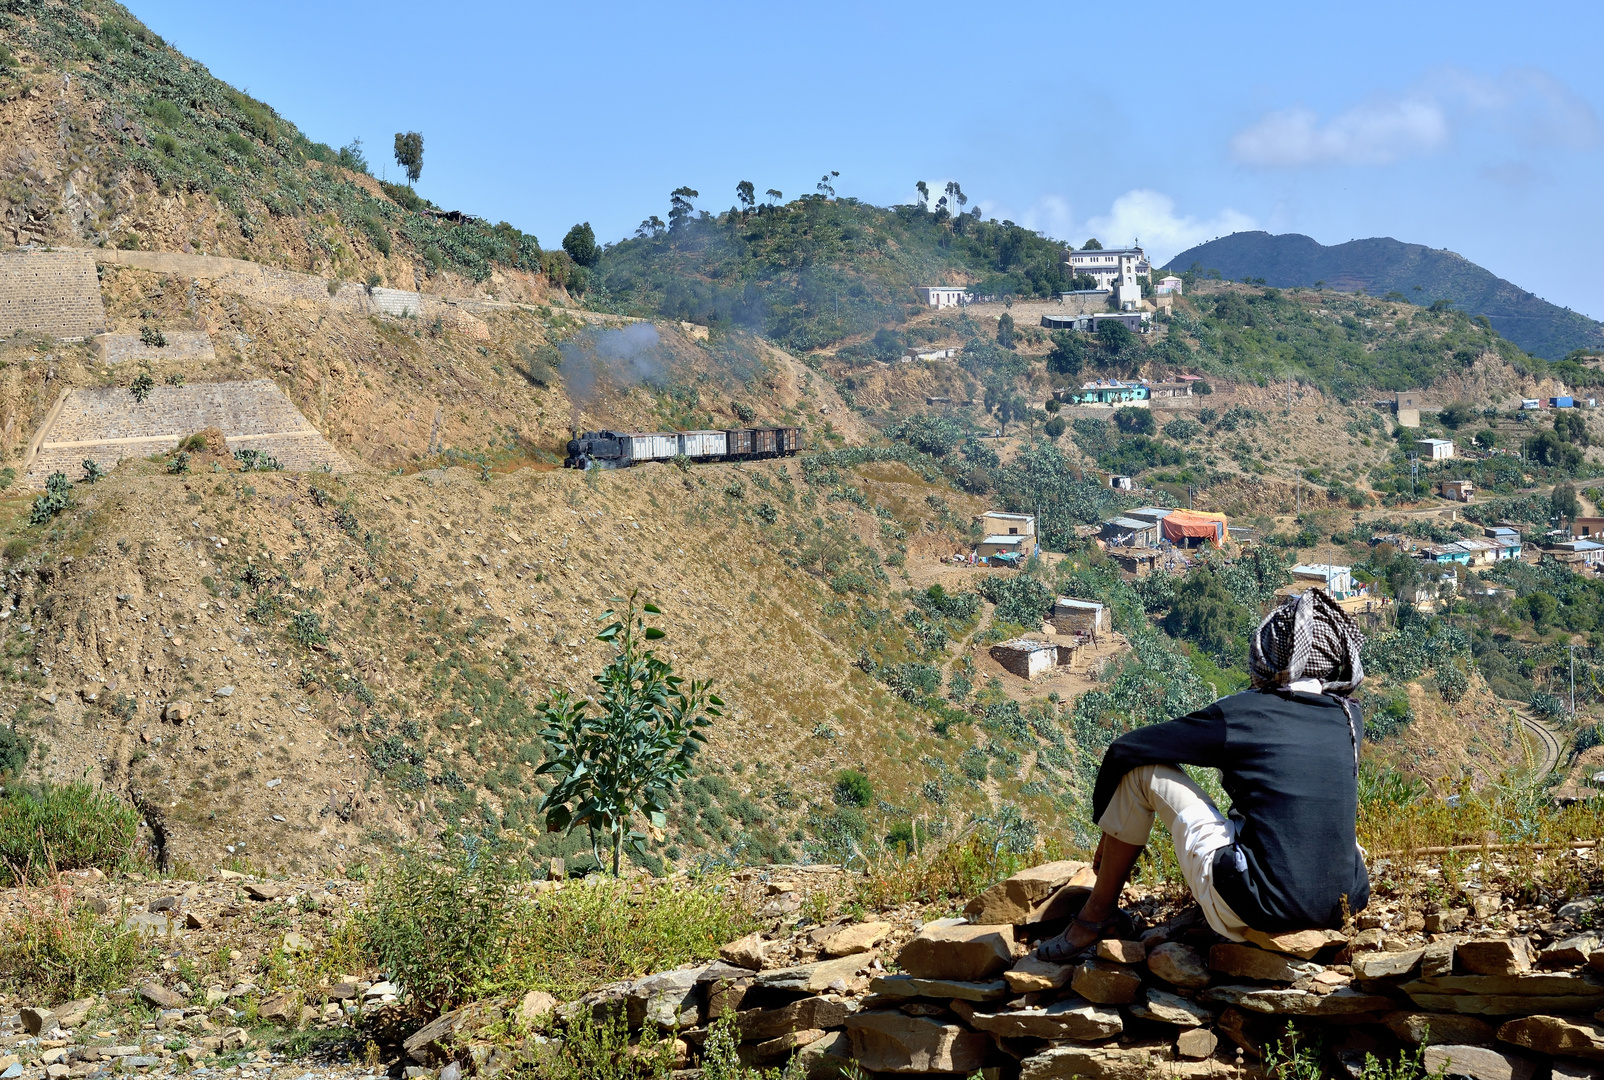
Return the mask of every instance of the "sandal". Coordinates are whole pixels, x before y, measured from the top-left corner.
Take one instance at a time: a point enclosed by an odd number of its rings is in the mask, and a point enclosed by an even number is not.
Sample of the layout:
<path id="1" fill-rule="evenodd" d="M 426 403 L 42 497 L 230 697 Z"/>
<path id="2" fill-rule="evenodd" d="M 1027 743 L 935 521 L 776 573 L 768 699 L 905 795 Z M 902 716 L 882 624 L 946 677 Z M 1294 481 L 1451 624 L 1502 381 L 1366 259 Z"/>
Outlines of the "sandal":
<path id="1" fill-rule="evenodd" d="M 1069 931 L 1042 942 L 1036 949 L 1036 958 L 1048 962 L 1062 964 L 1076 963 L 1091 959 L 1095 953 L 1097 944 L 1100 940 L 1132 938 L 1136 935 L 1134 920 L 1124 911 L 1116 908 L 1113 914 L 1103 920 L 1095 921 L 1083 919 L 1077 914 L 1073 919 L 1073 923 L 1094 932 L 1096 936 L 1089 944 L 1078 949 L 1069 946 L 1067 935 Z"/>

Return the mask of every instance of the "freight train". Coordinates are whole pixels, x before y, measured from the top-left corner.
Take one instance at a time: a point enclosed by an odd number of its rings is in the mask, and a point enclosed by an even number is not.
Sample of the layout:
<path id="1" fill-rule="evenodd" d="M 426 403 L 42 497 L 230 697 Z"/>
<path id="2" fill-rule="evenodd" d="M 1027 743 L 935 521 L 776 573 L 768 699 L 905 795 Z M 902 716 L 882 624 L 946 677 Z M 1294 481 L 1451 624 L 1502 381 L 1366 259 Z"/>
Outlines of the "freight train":
<path id="1" fill-rule="evenodd" d="M 565 468 L 620 468 L 651 461 L 663 461 L 683 456 L 692 460 L 747 460 L 794 455 L 802 449 L 800 431 L 793 427 L 666 432 L 615 432 L 606 430 L 577 433 L 567 444 L 567 456 L 563 463 Z"/>

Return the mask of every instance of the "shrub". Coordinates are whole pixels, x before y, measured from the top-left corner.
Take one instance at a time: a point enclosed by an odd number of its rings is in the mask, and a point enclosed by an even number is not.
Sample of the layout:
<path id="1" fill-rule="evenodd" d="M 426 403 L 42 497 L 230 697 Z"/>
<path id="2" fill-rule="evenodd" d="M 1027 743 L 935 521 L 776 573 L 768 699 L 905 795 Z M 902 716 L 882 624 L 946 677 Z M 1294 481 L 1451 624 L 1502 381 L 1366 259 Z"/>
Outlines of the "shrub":
<path id="1" fill-rule="evenodd" d="M 180 475 L 187 474 L 190 470 L 190 454 L 180 451 L 168 462 L 167 473 L 174 475 Z"/>
<path id="2" fill-rule="evenodd" d="M 309 648 L 316 645 L 326 644 L 329 639 L 328 633 L 322 626 L 321 616 L 314 612 L 304 610 L 295 613 L 291 618 L 289 626 L 289 634 L 292 640 L 301 646 Z"/>
<path id="3" fill-rule="evenodd" d="M 65 899 L 52 898 L 41 903 L 28 902 L 22 915 L 0 931 L 0 980 L 16 993 L 53 1001 L 101 993 L 127 985 L 130 977 L 149 951 L 136 934 L 113 922 L 104 922 L 86 907 L 70 913 Z"/>
<path id="4" fill-rule="evenodd" d="M 26 737 L 12 729 L 0 728 L 0 778 L 20 773 L 28 758 L 32 747 Z"/>
<path id="5" fill-rule="evenodd" d="M 149 325 L 141 327 L 140 339 L 143 344 L 149 347 L 161 348 L 167 346 L 167 340 L 163 332 Z M 141 377 L 135 378 L 135 383 L 139 382 L 141 378 L 148 380 L 149 376 L 142 373 Z"/>
<path id="6" fill-rule="evenodd" d="M 153 378 L 147 373 L 142 372 L 132 380 L 129 389 L 130 394 L 137 403 L 142 403 L 147 400 L 155 384 Z M 165 344 L 165 338 L 161 338 L 161 344 Z M 160 337 L 159 331 L 155 336 Z"/>
<path id="7" fill-rule="evenodd" d="M 47 479 L 45 493 L 35 499 L 28 522 L 32 525 L 44 525 L 71 505 L 71 486 L 64 473 L 54 472 Z"/>
<path id="8" fill-rule="evenodd" d="M 390 232 L 381 221 L 374 217 L 367 217 L 360 220 L 360 227 L 362 231 L 369 239 L 377 250 L 387 257 L 392 253 L 392 238 Z"/>
<path id="9" fill-rule="evenodd" d="M 136 810 L 108 793 L 82 782 L 63 785 L 47 784 L 35 790 L 12 789 L 0 801 L 0 884 L 12 885 L 31 872 L 92 868 L 113 872 L 125 864 L 133 849 L 139 816 Z"/>
<path id="10" fill-rule="evenodd" d="M 1020 576 L 996 576 L 983 579 L 978 586 L 979 593 L 996 606 L 995 621 L 1018 624 L 1030 628 L 1039 628 L 1053 602 L 1053 593 L 1032 577 Z"/>
<path id="11" fill-rule="evenodd" d="M 849 769 L 840 772 L 837 777 L 835 788 L 835 799 L 838 805 L 856 807 L 868 806 L 873 797 L 873 785 L 869 778 L 860 771 Z"/>

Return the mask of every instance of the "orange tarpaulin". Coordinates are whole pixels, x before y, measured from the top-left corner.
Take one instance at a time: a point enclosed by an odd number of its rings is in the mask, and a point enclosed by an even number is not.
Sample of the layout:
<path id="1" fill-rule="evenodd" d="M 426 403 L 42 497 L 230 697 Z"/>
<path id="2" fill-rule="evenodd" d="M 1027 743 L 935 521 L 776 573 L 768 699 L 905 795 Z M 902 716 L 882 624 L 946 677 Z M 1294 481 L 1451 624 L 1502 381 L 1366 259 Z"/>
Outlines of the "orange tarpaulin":
<path id="1" fill-rule="evenodd" d="M 1217 543 L 1224 537 L 1228 520 L 1224 514 L 1177 510 L 1162 518 L 1162 533 L 1164 538 L 1174 543 L 1183 543 L 1188 540 L 1202 539 Z"/>

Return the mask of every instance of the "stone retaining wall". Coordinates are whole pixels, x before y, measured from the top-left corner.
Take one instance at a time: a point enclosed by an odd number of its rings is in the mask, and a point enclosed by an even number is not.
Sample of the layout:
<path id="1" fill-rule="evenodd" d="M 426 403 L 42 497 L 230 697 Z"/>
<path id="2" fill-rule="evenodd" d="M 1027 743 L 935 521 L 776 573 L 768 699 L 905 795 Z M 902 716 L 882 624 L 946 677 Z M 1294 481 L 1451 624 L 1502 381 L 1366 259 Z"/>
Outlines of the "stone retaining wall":
<path id="1" fill-rule="evenodd" d="M 334 472 L 350 472 L 350 466 L 272 381 L 262 380 L 154 387 L 146 402 L 135 402 L 126 387 L 75 390 L 66 397 L 25 470 L 23 483 L 40 488 L 52 472 L 60 471 L 75 479 L 89 458 L 109 470 L 121 460 L 171 450 L 181 438 L 211 426 L 221 429 L 232 451 L 248 447 L 273 455 L 292 471 L 309 471 L 327 466 Z"/>
<path id="2" fill-rule="evenodd" d="M 0 335 L 8 336 L 20 331 L 67 339 L 81 339 L 104 329 L 105 317 L 94 260 L 84 251 L 28 251 L 0 255 Z"/>
<path id="3" fill-rule="evenodd" d="M 145 345 L 139 334 L 102 334 L 95 341 L 97 353 L 102 363 L 114 366 L 131 360 L 155 363 L 175 361 L 215 361 L 215 351 L 209 335 L 203 331 L 169 331 L 163 333 L 167 343 L 162 346 Z"/>

